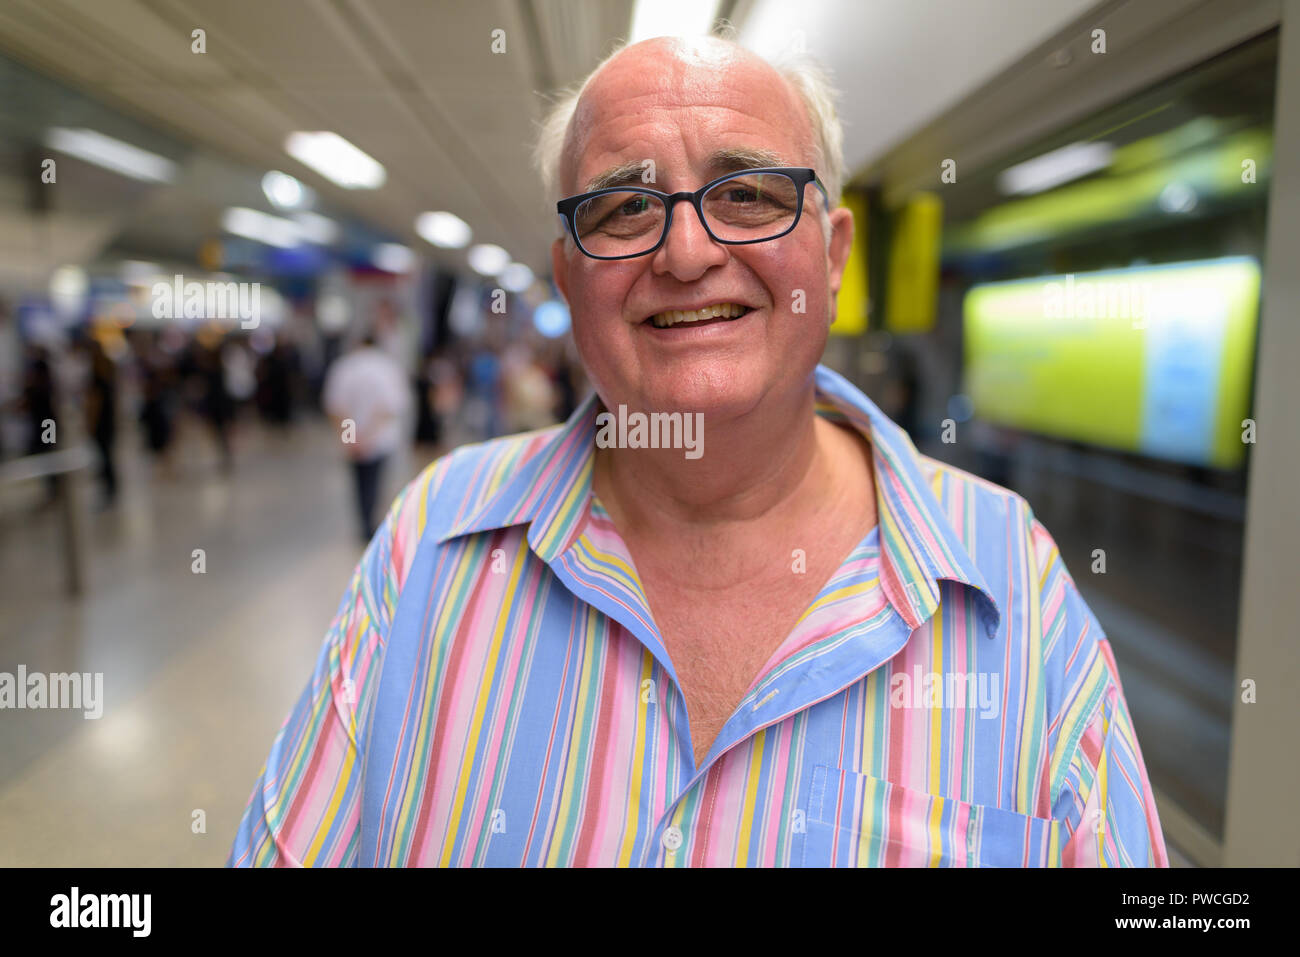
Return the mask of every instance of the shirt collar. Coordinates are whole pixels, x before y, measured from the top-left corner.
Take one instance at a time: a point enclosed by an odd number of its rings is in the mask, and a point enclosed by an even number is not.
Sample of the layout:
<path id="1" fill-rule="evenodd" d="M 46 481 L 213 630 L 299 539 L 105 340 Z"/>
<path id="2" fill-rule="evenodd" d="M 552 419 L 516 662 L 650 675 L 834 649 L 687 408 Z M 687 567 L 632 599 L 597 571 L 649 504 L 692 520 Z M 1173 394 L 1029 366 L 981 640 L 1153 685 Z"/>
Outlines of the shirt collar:
<path id="1" fill-rule="evenodd" d="M 931 618 L 939 603 L 939 581 L 946 579 L 962 583 L 974 590 L 986 630 L 993 636 L 1002 616 L 996 600 L 936 498 L 916 450 L 906 432 L 890 420 L 866 395 L 829 367 L 816 366 L 816 412 L 833 421 L 849 423 L 869 439 L 872 450 L 880 532 L 881 585 L 889 602 L 913 630 Z M 467 516 L 434 533 L 440 543 L 462 535 L 529 523 L 527 538 L 535 553 L 548 564 L 564 553 L 581 534 L 590 510 L 597 413 L 603 408 L 594 392 L 590 394 L 563 425 L 551 431 L 538 450 Z"/>

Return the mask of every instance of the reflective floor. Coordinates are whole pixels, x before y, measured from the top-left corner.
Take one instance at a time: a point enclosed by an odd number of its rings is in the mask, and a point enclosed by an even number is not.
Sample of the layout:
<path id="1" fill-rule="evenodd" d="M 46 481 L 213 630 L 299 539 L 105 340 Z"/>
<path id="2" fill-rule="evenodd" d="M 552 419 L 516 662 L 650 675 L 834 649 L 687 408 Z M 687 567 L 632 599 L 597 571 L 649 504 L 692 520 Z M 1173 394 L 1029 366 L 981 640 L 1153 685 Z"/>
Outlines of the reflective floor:
<path id="1" fill-rule="evenodd" d="M 151 463 L 122 441 L 122 497 L 115 509 L 95 511 L 96 488 L 82 489 L 89 510 L 87 590 L 76 602 L 65 596 L 58 508 L 33 509 L 45 492 L 38 482 L 4 489 L 0 508 L 0 672 L 103 672 L 104 715 L 95 721 L 74 710 L 7 710 L 0 712 L 0 865 L 211 865 L 223 863 L 243 808 L 275 734 L 310 674 L 322 639 L 361 548 L 356 538 L 349 475 L 326 426 L 300 426 L 286 436 L 251 428 L 240 434 L 235 472 L 223 477 L 206 434 L 192 427 L 176 458 L 182 465 L 172 479 L 153 477 Z M 382 498 L 386 503 L 423 459 L 390 463 Z M 206 571 L 194 573 L 194 550 L 203 548 Z"/>

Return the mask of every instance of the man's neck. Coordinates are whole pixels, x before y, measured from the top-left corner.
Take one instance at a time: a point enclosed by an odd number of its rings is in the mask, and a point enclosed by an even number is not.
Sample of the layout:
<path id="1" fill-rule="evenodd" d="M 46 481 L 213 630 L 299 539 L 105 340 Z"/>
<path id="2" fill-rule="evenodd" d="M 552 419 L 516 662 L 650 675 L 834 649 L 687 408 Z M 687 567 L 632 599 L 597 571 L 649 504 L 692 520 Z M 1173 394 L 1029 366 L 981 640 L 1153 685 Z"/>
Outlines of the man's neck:
<path id="1" fill-rule="evenodd" d="M 705 417 L 706 442 L 700 459 L 686 459 L 681 449 L 596 449 L 592 485 L 622 534 L 644 547 L 671 549 L 680 555 L 699 557 L 717 549 L 745 549 L 782 542 L 792 534 L 815 527 L 851 495 L 847 487 L 863 469 L 859 451 L 850 449 L 853 439 L 814 415 L 815 391 L 810 388 L 773 408 L 763 407 L 725 423 L 712 423 Z"/>

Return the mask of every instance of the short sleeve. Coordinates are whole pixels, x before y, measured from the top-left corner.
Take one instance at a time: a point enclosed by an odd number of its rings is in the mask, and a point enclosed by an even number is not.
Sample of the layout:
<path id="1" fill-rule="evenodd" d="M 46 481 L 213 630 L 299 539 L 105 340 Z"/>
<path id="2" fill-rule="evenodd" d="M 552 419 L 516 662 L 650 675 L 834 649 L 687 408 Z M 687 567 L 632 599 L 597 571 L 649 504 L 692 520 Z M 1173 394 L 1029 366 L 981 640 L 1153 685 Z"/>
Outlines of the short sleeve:
<path id="1" fill-rule="evenodd" d="M 394 529 L 405 492 L 396 501 L 356 567 L 320 649 L 311 677 L 277 735 L 241 819 L 226 866 L 347 866 L 356 862 L 363 747 L 370 707 L 378 683 L 395 594 L 393 550 Z"/>
<path id="2" fill-rule="evenodd" d="M 1051 723 L 1058 728 L 1049 774 L 1052 814 L 1063 825 L 1061 863 L 1065 866 L 1168 867 L 1168 859 L 1152 789 L 1128 709 L 1114 656 L 1101 624 L 1081 596 L 1048 531 L 1034 518 L 1032 535 L 1040 576 L 1043 639 L 1068 661 L 1061 669 L 1064 691 Z"/>

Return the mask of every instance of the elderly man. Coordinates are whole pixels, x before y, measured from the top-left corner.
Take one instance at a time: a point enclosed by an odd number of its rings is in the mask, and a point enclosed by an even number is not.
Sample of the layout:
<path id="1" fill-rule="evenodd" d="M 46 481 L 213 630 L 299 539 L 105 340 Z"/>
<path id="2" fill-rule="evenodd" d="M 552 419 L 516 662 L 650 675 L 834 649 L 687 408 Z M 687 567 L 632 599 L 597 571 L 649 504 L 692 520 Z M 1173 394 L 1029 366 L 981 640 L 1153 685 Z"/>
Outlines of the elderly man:
<path id="1" fill-rule="evenodd" d="M 906 435 L 846 380 L 819 365 L 854 228 L 850 212 L 835 206 L 841 180 L 840 137 L 828 86 L 810 69 L 779 70 L 728 41 L 656 39 L 627 47 L 602 64 L 548 122 L 539 150 L 566 232 L 553 248 L 554 278 L 571 307 L 576 344 L 596 391 L 563 426 L 459 449 L 432 466 L 400 495 L 358 567 L 303 696 L 276 739 L 229 856 L 233 865 L 1167 865 L 1156 809 L 1109 647 L 1043 527 L 1017 495 L 917 454 Z"/>

